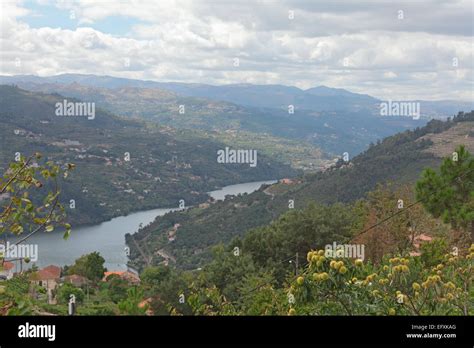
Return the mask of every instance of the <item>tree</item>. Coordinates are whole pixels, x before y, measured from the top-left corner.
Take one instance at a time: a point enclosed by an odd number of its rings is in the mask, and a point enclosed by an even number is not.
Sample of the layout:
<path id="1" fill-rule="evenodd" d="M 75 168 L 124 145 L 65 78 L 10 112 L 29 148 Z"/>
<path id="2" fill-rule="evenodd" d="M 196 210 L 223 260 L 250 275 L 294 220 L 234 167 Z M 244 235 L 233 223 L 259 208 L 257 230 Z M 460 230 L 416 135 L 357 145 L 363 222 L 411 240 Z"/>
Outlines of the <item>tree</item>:
<path id="1" fill-rule="evenodd" d="M 59 178 L 66 179 L 73 168 L 74 164 L 66 164 L 62 167 L 51 161 L 43 163 L 41 153 L 36 153 L 29 157 L 19 156 L 16 161 L 10 164 L 8 169 L 0 179 L 0 234 L 11 233 L 19 238 L 13 243 L 17 245 L 22 243 L 35 234 L 43 232 L 50 232 L 59 227 L 65 229 L 64 238 L 67 239 L 71 230 L 71 225 L 66 222 L 66 215 L 64 207 L 60 204 L 61 192 L 59 185 Z M 22 314 L 31 314 L 31 305 L 28 294 L 19 294 L 7 287 L 7 292 L 0 297 L 0 315 L 5 314 L 17 315 Z M 4 255 L 0 255 L 0 268 L 8 256 L 7 251 Z M 19 277 L 14 277 L 7 284 L 18 284 Z"/>
<path id="2" fill-rule="evenodd" d="M 385 254 L 397 252 L 403 254 L 412 251 L 415 237 L 423 233 L 427 233 L 431 235 L 440 235 L 445 236 L 449 230 L 449 225 L 440 224 L 438 219 L 433 218 L 421 205 L 415 204 L 413 188 L 407 185 L 399 186 L 395 186 L 391 184 L 379 184 L 374 191 L 369 192 L 366 200 L 358 202 L 362 209 L 361 213 L 365 216 L 365 223 L 360 229 L 365 232 L 359 233 L 352 239 L 352 243 L 365 244 L 365 257 L 369 259 L 373 262 L 380 262 Z M 384 223 L 377 225 L 380 221 L 384 221 Z"/>
<path id="3" fill-rule="evenodd" d="M 106 290 L 106 297 L 115 303 L 119 302 L 127 297 L 127 291 L 129 287 L 129 283 L 125 280 L 115 274 L 111 274 L 113 275 L 108 276 L 106 280 L 105 286 Z"/>
<path id="4" fill-rule="evenodd" d="M 141 307 L 139 306 L 143 299 L 143 290 L 139 288 L 135 287 L 130 287 L 127 292 L 127 298 L 119 302 L 118 305 L 121 313 L 127 315 L 144 315 L 148 308 L 148 304 Z"/>
<path id="5" fill-rule="evenodd" d="M 67 178 L 70 170 L 74 168 L 74 164 L 67 164 L 62 168 L 50 161 L 40 165 L 41 154 L 37 153 L 27 158 L 22 156 L 15 162 L 11 163 L 8 170 L 0 180 L 0 195 L 7 199 L 2 200 L 2 209 L 0 215 L 0 235 L 4 233 L 12 233 L 16 235 L 27 234 L 19 239 L 15 244 L 20 244 L 33 235 L 41 231 L 52 232 L 58 225 L 65 228 L 65 239 L 69 236 L 71 225 L 65 222 L 66 213 L 63 207 L 59 202 L 61 192 L 58 183 L 58 177 Z M 40 190 L 48 186 L 53 188 L 41 201 L 41 194 Z"/>
<path id="6" fill-rule="evenodd" d="M 77 274 L 83 276 L 93 281 L 97 281 L 101 279 L 107 270 L 104 266 L 105 260 L 100 254 L 99 252 L 92 252 L 92 253 L 84 255 L 79 258 L 75 262 L 68 270 L 68 275 Z"/>
<path id="7" fill-rule="evenodd" d="M 170 277 L 171 271 L 169 267 L 160 265 L 160 266 L 149 267 L 144 269 L 140 276 L 141 281 L 144 286 L 154 286 L 158 285 Z"/>
<path id="8" fill-rule="evenodd" d="M 472 240 L 474 240 L 474 157 L 461 144 L 456 150 L 451 157 L 445 159 L 442 164 L 438 174 L 432 169 L 427 169 L 423 172 L 422 177 L 416 184 L 416 191 L 417 199 L 421 200 L 425 208 L 435 217 L 441 217 L 446 223 L 450 223 L 455 228 L 461 228 L 466 230 L 470 230 Z"/>
<path id="9" fill-rule="evenodd" d="M 58 297 L 62 303 L 68 303 L 72 294 L 73 296 L 74 294 L 76 302 L 81 303 L 83 302 L 84 297 L 84 293 L 82 289 L 78 288 L 73 285 L 69 283 L 66 283 L 59 287 L 58 293 Z"/>

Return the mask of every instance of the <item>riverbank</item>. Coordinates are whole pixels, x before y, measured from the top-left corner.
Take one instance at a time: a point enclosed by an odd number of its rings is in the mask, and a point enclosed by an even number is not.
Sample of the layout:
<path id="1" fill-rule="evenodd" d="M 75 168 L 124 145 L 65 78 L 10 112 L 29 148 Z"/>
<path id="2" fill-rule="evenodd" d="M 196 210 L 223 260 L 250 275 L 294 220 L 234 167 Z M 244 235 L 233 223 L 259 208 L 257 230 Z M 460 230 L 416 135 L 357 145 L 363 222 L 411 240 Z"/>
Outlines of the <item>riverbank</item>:
<path id="1" fill-rule="evenodd" d="M 178 208 L 174 207 L 147 210 L 113 218 L 108 221 L 93 225 L 78 227 L 74 227 L 68 240 L 64 240 L 61 232 L 43 233 L 32 236 L 25 243 L 38 245 L 38 260 L 35 264 L 39 267 L 44 267 L 51 264 L 61 266 L 72 264 L 78 257 L 97 250 L 106 260 L 105 266 L 110 270 L 122 270 L 127 268 L 126 264 L 128 260 L 124 234 L 136 232 L 139 228 L 152 222 L 158 217 Z M 274 183 L 275 179 L 267 181 L 251 182 L 242 184 L 230 185 L 208 193 L 212 197 L 217 200 L 223 199 L 227 195 L 236 195 L 242 193 L 250 193 L 258 189 L 264 184 Z M 31 263 L 26 267 L 31 267 Z"/>

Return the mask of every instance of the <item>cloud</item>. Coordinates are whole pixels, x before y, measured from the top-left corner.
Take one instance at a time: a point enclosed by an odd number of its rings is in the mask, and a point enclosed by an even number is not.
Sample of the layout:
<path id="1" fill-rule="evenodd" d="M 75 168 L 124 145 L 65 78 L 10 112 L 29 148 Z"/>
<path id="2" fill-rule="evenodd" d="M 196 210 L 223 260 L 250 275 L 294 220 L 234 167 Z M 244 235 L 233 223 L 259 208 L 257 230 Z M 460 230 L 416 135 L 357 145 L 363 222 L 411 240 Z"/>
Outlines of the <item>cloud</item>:
<path id="1" fill-rule="evenodd" d="M 322 84 L 370 94 L 381 98 L 402 99 L 457 99 L 472 100 L 473 83 L 472 6 L 470 1 L 444 1 L 406 2 L 400 3 L 363 1 L 355 3 L 347 1 L 326 2 L 290 1 L 279 2 L 267 1 L 226 1 L 222 2 L 186 1 L 122 1 L 112 2 L 84 1 L 43 1 L 37 7 L 29 7 L 27 3 L 2 3 L 2 19 L 0 43 L 2 50 L 1 74 L 26 74 L 49 75 L 63 73 L 87 73 L 153 80 L 193 82 L 217 84 L 234 83 L 282 84 L 308 88 Z M 118 17 L 136 19 L 126 35 L 119 35 L 113 30 L 100 30 L 100 24 L 109 19 Z M 74 10 L 77 27 L 71 30 L 55 24 L 55 18 L 48 15 L 52 6 L 63 11 L 66 17 Z M 28 18 L 41 15 L 53 23 L 37 27 L 30 25 Z M 295 18 L 289 17 L 291 10 Z"/>

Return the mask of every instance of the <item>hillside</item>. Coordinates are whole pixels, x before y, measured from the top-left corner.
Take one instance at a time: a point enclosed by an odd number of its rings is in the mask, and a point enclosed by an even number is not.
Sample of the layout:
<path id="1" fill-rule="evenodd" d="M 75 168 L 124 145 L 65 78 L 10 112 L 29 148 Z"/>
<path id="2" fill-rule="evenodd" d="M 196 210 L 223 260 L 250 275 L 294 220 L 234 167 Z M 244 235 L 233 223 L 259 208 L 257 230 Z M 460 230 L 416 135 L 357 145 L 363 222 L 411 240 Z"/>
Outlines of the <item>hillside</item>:
<path id="1" fill-rule="evenodd" d="M 374 189 L 378 183 L 393 182 L 397 184 L 412 183 L 418 178 L 422 170 L 427 167 L 436 167 L 441 161 L 440 155 L 434 153 L 441 142 L 444 147 L 453 149 L 460 143 L 464 143 L 472 153 L 474 147 L 471 139 L 474 126 L 474 112 L 466 114 L 459 114 L 454 120 L 447 122 L 432 120 L 424 127 L 394 135 L 372 146 L 366 151 L 353 159 L 347 164 L 341 160 L 336 165 L 322 173 L 307 175 L 300 179 L 267 187 L 263 187 L 255 193 L 227 199 L 209 206 L 171 213 L 159 218 L 135 234 L 126 238 L 132 250 L 131 259 L 133 265 L 141 267 L 147 264 L 156 264 L 162 261 L 162 257 L 155 254 L 159 250 L 176 258 L 178 267 L 193 268 L 200 266 L 210 257 L 209 247 L 221 242 L 225 243 L 237 236 L 241 236 L 249 229 L 267 224 L 289 209 L 290 200 L 294 200 L 294 209 L 303 209 L 311 201 L 328 204 L 337 202 L 348 203 L 364 197 L 366 193 Z M 134 246 L 145 243 L 153 255 L 146 261 L 141 258 Z M 167 234 L 179 223 L 174 241 L 169 242 Z"/>
<path id="2" fill-rule="evenodd" d="M 374 108 L 377 102 L 374 98 L 338 89 L 319 87 L 304 92 L 294 87 L 276 86 L 231 85 L 227 86 L 206 86 L 212 93 L 199 92 L 205 85 L 163 83 L 120 79 L 115 84 L 107 83 L 111 80 L 100 76 L 78 77 L 61 75 L 57 77 L 40 78 L 14 77 L 0 77 L 0 81 L 16 84 L 25 89 L 74 97 L 83 100 L 94 101 L 99 106 L 121 116 L 151 120 L 161 125 L 166 125 L 177 128 L 199 130 L 205 133 L 214 132 L 213 137 L 220 141 L 227 142 L 230 133 L 234 140 L 241 141 L 249 138 L 258 139 L 254 144 L 255 148 L 265 153 L 270 154 L 267 150 L 277 143 L 284 144 L 292 142 L 283 149 L 290 154 L 284 161 L 299 169 L 320 169 L 326 165 L 325 161 L 346 152 L 354 156 L 367 148 L 370 143 L 402 131 L 424 125 L 427 119 L 414 120 L 409 117 L 381 117 Z M 294 113 L 290 114 L 288 110 L 289 105 L 294 105 Z M 292 150 L 295 146 L 303 148 L 303 152 Z"/>
<path id="3" fill-rule="evenodd" d="M 0 82 L 7 84 L 13 83 L 18 84 L 69 84 L 76 83 L 86 86 L 113 89 L 118 89 L 126 87 L 147 88 L 159 88 L 187 97 L 194 97 L 210 99 L 216 101 L 224 101 L 245 106 L 260 108 L 281 108 L 285 109 L 291 104 L 302 110 L 321 111 L 363 111 L 378 114 L 377 109 L 380 99 L 364 94 L 355 93 L 339 88 L 334 88 L 323 86 L 314 87 L 304 90 L 293 86 L 273 85 L 235 84 L 218 86 L 196 83 L 161 82 L 146 80 L 140 80 L 88 74 L 62 74 L 54 76 L 42 77 L 30 75 L 6 76 L 0 76 Z M 444 119 L 454 114 L 459 110 L 471 110 L 474 106 L 473 101 L 463 102 L 450 100 L 434 101 L 423 101 L 417 100 L 421 105 L 421 113 L 423 117 L 431 118 L 435 117 Z"/>
<path id="4" fill-rule="evenodd" d="M 258 154 L 258 166 L 252 167 L 247 164 L 221 164 L 216 161 L 217 151 L 225 148 L 226 144 L 210 139 L 206 139 L 191 131 L 173 129 L 137 120 L 129 120 L 118 117 L 100 108 L 96 108 L 94 120 L 83 117 L 59 117 L 55 115 L 55 103 L 64 101 L 63 96 L 31 92 L 9 86 L 0 86 L 0 136 L 1 140 L 0 169 L 2 173 L 18 152 L 26 156 L 39 151 L 49 159 L 61 164 L 71 162 L 76 164 L 77 170 L 63 185 L 63 199 L 67 202 L 74 198 L 77 207 L 68 213 L 73 223 L 80 224 L 98 222 L 134 211 L 163 207 L 177 207 L 180 200 L 184 200 L 186 206 L 204 202 L 209 198 L 206 192 L 234 183 L 264 180 L 295 175 L 297 171 L 263 155 Z"/>

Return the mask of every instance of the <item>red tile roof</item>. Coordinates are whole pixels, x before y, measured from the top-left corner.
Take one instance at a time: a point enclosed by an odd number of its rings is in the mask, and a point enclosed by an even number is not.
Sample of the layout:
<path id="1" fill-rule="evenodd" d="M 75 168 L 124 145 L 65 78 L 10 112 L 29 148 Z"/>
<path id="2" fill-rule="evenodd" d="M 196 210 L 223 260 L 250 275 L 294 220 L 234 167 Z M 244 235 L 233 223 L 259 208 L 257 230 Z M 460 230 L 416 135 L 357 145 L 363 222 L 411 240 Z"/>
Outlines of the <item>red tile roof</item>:
<path id="1" fill-rule="evenodd" d="M 37 280 L 55 280 L 60 278 L 61 272 L 61 268 L 57 266 L 51 265 L 42 269 L 37 272 L 31 277 Z"/>
<path id="2" fill-rule="evenodd" d="M 2 269 L 6 271 L 8 271 L 12 269 L 13 267 L 14 269 L 14 264 L 12 262 L 4 261 L 2 266 L 2 264 L 0 264 L 0 269 Z"/>

